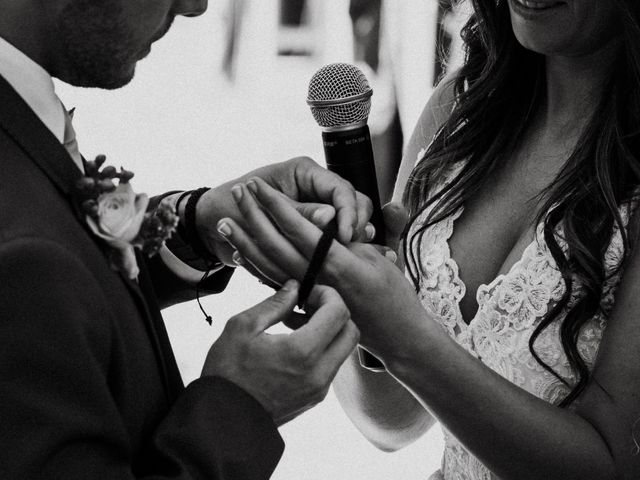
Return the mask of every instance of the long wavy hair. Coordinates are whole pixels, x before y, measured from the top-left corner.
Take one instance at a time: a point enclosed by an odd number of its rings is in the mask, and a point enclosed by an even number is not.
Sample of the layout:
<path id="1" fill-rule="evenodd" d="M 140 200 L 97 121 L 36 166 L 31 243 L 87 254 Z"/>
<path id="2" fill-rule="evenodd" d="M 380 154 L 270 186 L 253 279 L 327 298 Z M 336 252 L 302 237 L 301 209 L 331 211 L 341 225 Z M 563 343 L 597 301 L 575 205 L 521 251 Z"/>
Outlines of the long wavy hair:
<path id="1" fill-rule="evenodd" d="M 571 389 L 559 405 L 564 407 L 572 403 L 585 388 L 590 378 L 590 371 L 576 347 L 581 327 L 598 312 L 607 275 L 603 259 L 615 225 L 621 230 L 625 258 L 632 247 L 633 235 L 628 235 L 618 208 L 633 199 L 635 189 L 640 183 L 640 33 L 640 3 L 635 0 L 602 0 L 615 2 L 621 25 L 623 39 L 602 96 L 570 156 L 555 179 L 538 197 L 539 212 L 535 221 L 544 225 L 544 237 L 561 273 L 566 289 L 562 298 L 549 310 L 530 337 L 529 348 L 536 361 Z M 454 80 L 455 107 L 412 172 L 403 199 L 413 218 L 409 225 L 429 207 L 433 206 L 425 222 L 410 235 L 406 230 L 403 240 L 407 265 L 417 290 L 423 272 L 419 261 L 421 240 L 427 228 L 451 215 L 484 186 L 489 178 L 506 163 L 517 146 L 545 92 L 544 56 L 521 47 L 512 30 L 508 5 L 505 0 L 472 0 L 475 12 L 462 30 L 466 51 L 465 62 Z M 578 381 L 571 385 L 540 358 L 535 349 L 536 340 L 564 309 L 569 310 L 560 326 L 561 343 Z M 458 174 L 439 192 L 428 196 L 429 185 L 462 159 L 464 163 Z M 571 291 L 577 283 L 586 294 L 572 300 Z M 564 251 L 555 235 L 560 223 L 563 230 Z"/>

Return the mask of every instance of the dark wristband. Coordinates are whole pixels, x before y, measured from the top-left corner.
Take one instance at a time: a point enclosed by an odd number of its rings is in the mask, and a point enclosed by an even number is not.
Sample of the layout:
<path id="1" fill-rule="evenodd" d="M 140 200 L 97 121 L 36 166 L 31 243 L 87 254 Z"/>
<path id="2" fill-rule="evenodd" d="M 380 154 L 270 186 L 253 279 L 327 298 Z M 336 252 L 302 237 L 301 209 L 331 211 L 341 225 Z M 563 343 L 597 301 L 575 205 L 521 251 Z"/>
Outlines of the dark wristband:
<path id="1" fill-rule="evenodd" d="M 211 254 L 200 238 L 196 225 L 196 207 L 198 200 L 211 189 L 207 187 L 202 187 L 191 192 L 185 207 L 184 220 L 184 236 L 186 241 L 197 255 L 208 262 L 212 266 L 220 263 L 218 258 Z"/>
<path id="2" fill-rule="evenodd" d="M 185 198 L 193 193 L 193 190 L 189 190 L 191 191 L 186 191 L 182 192 L 176 201 L 175 206 L 176 213 L 179 215 L 180 210 L 180 206 L 182 202 Z"/>
<path id="3" fill-rule="evenodd" d="M 316 281 L 318 275 L 329 251 L 331 245 L 337 233 L 337 223 L 334 220 L 325 227 L 312 256 L 309 265 L 301 283 L 299 292 L 298 305 L 302 309 Z"/>

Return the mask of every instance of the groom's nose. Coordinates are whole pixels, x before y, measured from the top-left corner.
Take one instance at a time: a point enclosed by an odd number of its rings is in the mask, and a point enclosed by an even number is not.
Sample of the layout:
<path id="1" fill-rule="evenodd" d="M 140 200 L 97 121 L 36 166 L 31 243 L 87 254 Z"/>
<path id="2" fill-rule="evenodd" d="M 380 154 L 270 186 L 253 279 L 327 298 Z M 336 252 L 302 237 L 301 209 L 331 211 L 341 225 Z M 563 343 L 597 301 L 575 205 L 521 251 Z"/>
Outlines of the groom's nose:
<path id="1" fill-rule="evenodd" d="M 172 10 L 175 15 L 178 15 L 192 17 L 198 16 L 202 14 L 207 10 L 208 4 L 208 0 L 175 0 L 174 5 Z"/>

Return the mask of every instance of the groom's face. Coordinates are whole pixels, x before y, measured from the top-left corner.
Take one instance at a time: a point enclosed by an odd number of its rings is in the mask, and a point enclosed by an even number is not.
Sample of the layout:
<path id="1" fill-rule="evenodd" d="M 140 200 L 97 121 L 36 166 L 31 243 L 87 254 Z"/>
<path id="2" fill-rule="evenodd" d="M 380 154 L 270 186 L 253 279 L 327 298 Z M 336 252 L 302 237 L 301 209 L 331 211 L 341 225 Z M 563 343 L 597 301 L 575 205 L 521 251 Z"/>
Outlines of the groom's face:
<path id="1" fill-rule="evenodd" d="M 118 88 L 128 83 L 134 76 L 136 63 L 148 54 L 152 43 L 162 37 L 168 30 L 176 15 L 197 16 L 207 9 L 207 0 L 64 0 L 58 12 L 55 29 L 61 45 L 57 76 L 72 85 L 111 89 Z"/>

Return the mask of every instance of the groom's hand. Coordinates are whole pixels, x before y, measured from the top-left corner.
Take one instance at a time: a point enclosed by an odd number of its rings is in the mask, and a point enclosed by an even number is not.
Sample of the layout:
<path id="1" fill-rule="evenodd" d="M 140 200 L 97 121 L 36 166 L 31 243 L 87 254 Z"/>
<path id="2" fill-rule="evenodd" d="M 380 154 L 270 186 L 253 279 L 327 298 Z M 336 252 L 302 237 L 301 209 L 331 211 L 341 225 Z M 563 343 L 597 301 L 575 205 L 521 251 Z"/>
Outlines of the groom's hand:
<path id="1" fill-rule="evenodd" d="M 211 252 L 227 265 L 234 265 L 233 250 L 216 229 L 219 220 L 226 217 L 234 220 L 237 224 L 244 226 L 245 222 L 237 207 L 230 190 L 236 184 L 246 182 L 249 178 L 258 177 L 275 189 L 283 193 L 300 214 L 321 228 L 335 217 L 338 224 L 338 240 L 345 244 L 354 240 L 366 241 L 372 238 L 371 226 L 367 226 L 372 210 L 371 201 L 364 195 L 356 191 L 351 184 L 337 175 L 321 167 L 311 159 L 304 157 L 299 157 L 288 161 L 265 166 L 251 172 L 244 176 L 210 190 L 197 202 L 196 219 L 197 230 L 204 243 Z"/>
<path id="2" fill-rule="evenodd" d="M 203 375 L 213 375 L 225 378 L 247 391 L 270 413 L 278 426 L 292 419 L 323 400 L 339 368 L 353 350 L 359 339 L 359 332 L 351 320 L 349 311 L 336 291 L 328 287 L 315 287 L 307 302 L 313 314 L 305 325 L 288 334 L 269 334 L 264 332 L 270 327 L 291 317 L 298 298 L 298 284 L 294 281 L 289 281 L 270 298 L 229 320 L 222 334 L 210 349 L 203 370 Z"/>

